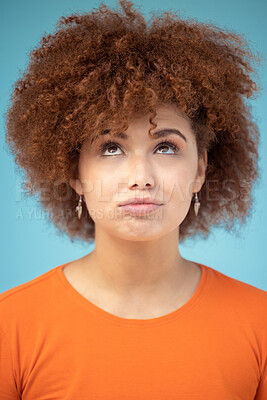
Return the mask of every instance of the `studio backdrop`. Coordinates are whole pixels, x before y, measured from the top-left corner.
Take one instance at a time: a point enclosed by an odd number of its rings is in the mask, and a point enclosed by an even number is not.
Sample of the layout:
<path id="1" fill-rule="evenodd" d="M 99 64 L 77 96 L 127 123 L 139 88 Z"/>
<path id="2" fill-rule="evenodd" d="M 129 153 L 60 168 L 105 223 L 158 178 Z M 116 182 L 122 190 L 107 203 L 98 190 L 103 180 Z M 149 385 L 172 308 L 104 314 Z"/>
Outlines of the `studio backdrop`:
<path id="1" fill-rule="evenodd" d="M 49 221 L 45 211 L 41 208 L 37 197 L 25 197 L 23 187 L 25 177 L 22 171 L 17 167 L 5 141 L 5 113 L 8 108 L 13 85 L 27 65 L 30 51 L 38 44 L 42 36 L 48 32 L 53 32 L 60 17 L 91 10 L 100 6 L 101 2 L 88 0 L 23 0 L 13 0 L 12 2 L 2 1 L 0 6 L 1 18 L 0 32 L 1 76 L 0 98 L 1 118 L 0 153 L 1 186 L 0 265 L 0 292 L 30 280 L 51 269 L 56 266 L 78 258 L 93 250 L 93 246 L 83 242 L 72 243 L 67 235 L 61 234 Z M 183 17 L 194 18 L 205 23 L 209 22 L 227 30 L 243 35 L 248 42 L 251 49 L 261 57 L 261 63 L 257 68 L 258 74 L 256 78 L 261 90 L 254 99 L 250 99 L 254 121 L 257 125 L 260 133 L 259 157 L 259 178 L 253 189 L 253 203 L 251 214 L 244 225 L 236 228 L 235 232 L 225 230 L 220 227 L 213 228 L 207 239 L 189 239 L 180 245 L 180 251 L 183 257 L 212 267 L 230 276 L 267 291 L 266 231 L 267 215 L 267 120 L 266 112 L 267 104 L 267 67 L 266 63 L 267 43 L 267 26 L 266 22 L 267 4 L 265 0 L 227 0 L 223 1 L 205 0 L 166 0 L 162 9 L 162 1 L 148 0 L 143 1 L 137 0 L 133 4 L 149 19 L 152 12 L 174 11 Z M 119 6 L 116 2 L 107 0 L 105 4 L 111 8 Z M 217 195 L 215 186 L 213 194 Z M 246 187 L 242 189 L 245 195 Z"/>

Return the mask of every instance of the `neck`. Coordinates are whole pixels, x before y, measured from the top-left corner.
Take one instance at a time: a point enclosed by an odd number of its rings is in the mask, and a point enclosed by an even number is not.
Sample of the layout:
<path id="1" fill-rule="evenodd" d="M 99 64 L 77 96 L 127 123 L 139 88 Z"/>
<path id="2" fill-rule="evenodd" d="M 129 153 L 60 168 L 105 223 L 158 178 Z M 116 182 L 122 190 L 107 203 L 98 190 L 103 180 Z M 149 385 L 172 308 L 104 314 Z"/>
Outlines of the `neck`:
<path id="1" fill-rule="evenodd" d="M 122 297 L 141 296 L 150 296 L 176 288 L 182 287 L 190 262 L 181 257 L 179 251 L 179 235 L 177 229 L 166 235 L 155 240 L 139 241 L 135 241 L 125 240 L 109 235 L 104 231 L 97 229 L 95 236 L 95 249 L 84 258 L 85 266 L 99 283 L 103 287 L 109 291 L 113 292 Z"/>

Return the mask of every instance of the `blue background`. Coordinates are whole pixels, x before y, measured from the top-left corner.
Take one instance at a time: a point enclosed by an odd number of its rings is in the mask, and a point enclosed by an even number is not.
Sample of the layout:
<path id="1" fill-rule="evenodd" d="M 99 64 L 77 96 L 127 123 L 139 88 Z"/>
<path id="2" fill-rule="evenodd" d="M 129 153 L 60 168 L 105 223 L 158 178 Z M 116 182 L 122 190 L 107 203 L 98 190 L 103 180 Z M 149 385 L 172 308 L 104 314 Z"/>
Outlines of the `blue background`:
<path id="1" fill-rule="evenodd" d="M 93 250 L 94 245 L 72 243 L 66 235 L 62 236 L 58 235 L 55 228 L 45 220 L 45 216 L 35 197 L 24 199 L 22 189 L 23 175 L 6 149 L 5 138 L 4 113 L 7 108 L 12 85 L 26 67 L 31 49 L 36 46 L 43 35 L 54 30 L 60 16 L 78 12 L 90 11 L 100 6 L 101 1 L 69 0 L 15 0 L 8 2 L 2 0 L 0 8 L 1 16 L 0 35 L 1 39 L 0 90 L 1 95 L 0 102 L 0 153 L 1 193 L 0 208 L 1 212 L 0 245 L 0 292 L 30 280 L 54 267 L 81 257 Z M 266 19 L 267 11 L 267 4 L 265 0 L 248 1 L 240 0 L 226 0 L 222 1 L 206 0 L 166 0 L 162 9 L 162 2 L 146 0 L 144 6 L 140 0 L 133 3 L 149 20 L 152 10 L 161 12 L 175 10 L 183 17 L 194 17 L 203 22 L 209 22 L 243 35 L 249 42 L 252 49 L 260 53 L 263 60 L 258 72 L 259 81 L 262 91 L 251 103 L 255 122 L 257 123 L 261 133 L 260 152 L 260 166 L 261 178 L 255 188 L 253 216 L 242 229 L 238 237 L 229 232 L 214 228 L 207 240 L 190 240 L 180 246 L 180 251 L 183 257 L 207 265 L 235 278 L 267 291 L 266 233 L 267 199 L 266 181 L 267 169 L 267 140 L 266 136 L 267 126 L 266 108 L 267 104 L 267 75 L 266 71 L 267 29 Z M 114 1 L 106 1 L 105 4 L 114 9 L 118 4 Z"/>

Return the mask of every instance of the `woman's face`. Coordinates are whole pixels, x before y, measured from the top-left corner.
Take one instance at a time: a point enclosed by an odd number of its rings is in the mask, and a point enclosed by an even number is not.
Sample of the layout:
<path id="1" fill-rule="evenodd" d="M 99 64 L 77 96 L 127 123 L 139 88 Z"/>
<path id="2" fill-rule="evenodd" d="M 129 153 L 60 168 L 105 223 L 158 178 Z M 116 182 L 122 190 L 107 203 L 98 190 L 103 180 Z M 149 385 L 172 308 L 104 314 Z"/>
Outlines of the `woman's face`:
<path id="1" fill-rule="evenodd" d="M 130 121 L 128 129 L 124 133 L 127 139 L 106 134 L 89 146 L 89 138 L 82 146 L 79 162 L 79 179 L 72 179 L 70 183 L 77 193 L 83 194 L 88 211 L 95 224 L 95 228 L 122 239 L 139 241 L 156 239 L 178 228 L 188 213 L 194 192 L 199 192 L 204 182 L 207 162 L 207 152 L 202 159 L 198 160 L 196 141 L 188 120 L 172 105 L 162 105 L 157 110 L 157 115 L 155 119 L 157 126 L 152 132 L 153 134 L 162 131 L 162 136 L 155 138 L 150 137 L 148 133 L 150 126 L 149 119 L 150 115 L 145 115 Z M 134 215 L 127 211 L 119 204 L 134 197 L 147 197 L 162 204 L 156 210 L 148 212 L 144 215 Z M 163 134 L 165 129 L 175 129 L 179 134 L 167 133 Z M 109 140 L 113 141 L 104 150 L 103 145 Z M 177 149 L 171 145 L 168 141 L 173 142 Z"/>

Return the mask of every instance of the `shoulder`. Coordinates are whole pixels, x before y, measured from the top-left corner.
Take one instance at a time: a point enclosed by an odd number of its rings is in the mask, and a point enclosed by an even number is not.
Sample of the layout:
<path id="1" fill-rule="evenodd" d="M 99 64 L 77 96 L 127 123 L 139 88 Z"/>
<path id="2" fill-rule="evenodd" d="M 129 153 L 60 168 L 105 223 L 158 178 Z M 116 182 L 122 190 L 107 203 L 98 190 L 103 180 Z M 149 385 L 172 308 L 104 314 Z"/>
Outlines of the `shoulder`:
<path id="1" fill-rule="evenodd" d="M 239 313 L 257 318 L 263 318 L 264 325 L 266 325 L 267 295 L 267 291 L 266 291 L 227 275 L 213 268 L 204 265 L 208 276 L 209 286 L 209 291 L 215 303 L 222 305 L 225 310 L 228 308 Z"/>
<path id="2" fill-rule="evenodd" d="M 253 296 L 262 296 L 263 298 L 267 298 L 267 291 L 264 290 L 250 284 L 237 279 L 225 274 L 214 268 L 204 265 L 209 274 L 212 278 L 212 280 L 222 287 L 222 288 L 226 286 L 231 290 L 244 292 Z"/>
<path id="3" fill-rule="evenodd" d="M 13 316 L 22 314 L 26 314 L 28 310 L 38 309 L 44 301 L 48 299 L 52 292 L 51 290 L 53 277 L 55 276 L 56 270 L 60 267 L 54 267 L 46 272 L 22 284 L 16 286 L 1 293 L 0 294 L 0 320 L 2 321 L 7 318 L 9 319 Z"/>

